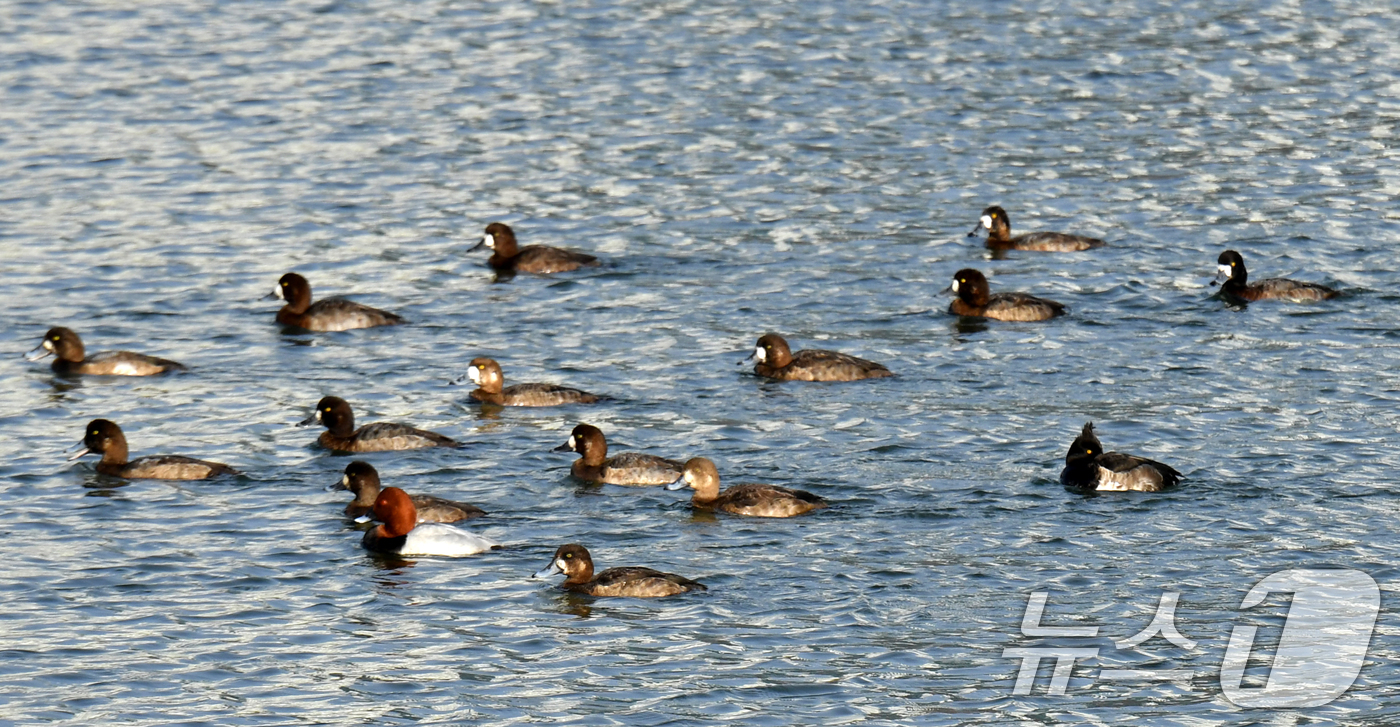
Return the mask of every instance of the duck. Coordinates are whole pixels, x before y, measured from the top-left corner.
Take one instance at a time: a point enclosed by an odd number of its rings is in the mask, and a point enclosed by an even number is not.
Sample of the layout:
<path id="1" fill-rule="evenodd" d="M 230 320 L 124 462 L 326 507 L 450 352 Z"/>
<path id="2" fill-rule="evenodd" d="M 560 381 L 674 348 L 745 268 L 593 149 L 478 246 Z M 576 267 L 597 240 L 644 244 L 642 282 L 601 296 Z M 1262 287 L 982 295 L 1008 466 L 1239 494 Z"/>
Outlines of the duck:
<path id="1" fill-rule="evenodd" d="M 474 251 L 485 245 L 495 251 L 487 263 L 499 272 L 521 272 L 537 274 L 547 274 L 572 271 L 582 267 L 599 265 L 598 259 L 594 256 L 553 247 L 538 245 L 518 247 L 514 231 L 507 225 L 498 221 L 487 225 L 483 239 L 467 252 Z"/>
<path id="2" fill-rule="evenodd" d="M 995 250 L 1019 250 L 1053 252 L 1076 252 L 1105 246 L 1104 241 L 1096 238 L 1053 232 L 1035 232 L 1012 237 L 1009 217 L 1004 209 L 999 206 L 990 206 L 983 210 L 978 224 L 967 236 L 975 238 L 984 227 L 988 231 L 987 248 Z"/>
<path id="3" fill-rule="evenodd" d="M 665 485 L 673 482 L 683 473 L 683 465 L 678 461 L 645 454 L 626 452 L 607 458 L 607 445 L 603 432 L 595 426 L 580 423 L 573 429 L 567 442 L 552 451 L 574 451 L 581 455 L 571 466 L 571 473 L 575 477 L 586 482 L 633 486 L 652 486 Z"/>
<path id="4" fill-rule="evenodd" d="M 327 491 L 351 491 L 356 497 L 345 509 L 347 517 L 356 518 L 372 511 L 381 489 L 381 482 L 377 470 L 367 462 L 357 460 L 351 462 L 345 469 L 341 480 L 328 487 Z M 482 516 L 487 514 L 478 507 L 465 503 L 446 500 L 428 495 L 414 494 L 409 496 L 415 508 L 418 522 L 452 523 Z"/>
<path id="5" fill-rule="evenodd" d="M 480 403 L 504 406 L 533 407 L 543 407 L 570 404 L 589 404 L 599 402 L 603 397 L 573 388 L 543 383 L 525 383 L 503 388 L 503 375 L 501 367 L 495 360 L 485 357 L 477 357 L 470 362 L 465 376 L 450 383 L 457 384 L 467 379 L 479 386 L 468 394 Z"/>
<path id="6" fill-rule="evenodd" d="M 1080 434 L 1074 441 L 1065 457 L 1065 466 L 1060 475 L 1060 482 L 1066 487 L 1080 490 L 1157 492 L 1176 485 L 1182 476 L 1178 471 L 1162 463 L 1136 456 L 1117 452 L 1104 452 L 1091 421 L 1085 424 Z"/>
<path id="7" fill-rule="evenodd" d="M 80 451 L 68 458 L 70 462 L 88 454 L 99 454 L 103 456 L 95 468 L 101 474 L 131 479 L 200 480 L 222 475 L 236 475 L 242 473 L 226 464 L 174 455 L 145 456 L 129 461 L 128 444 L 120 427 L 109 419 L 95 419 L 87 425 L 83 441 L 79 445 Z"/>
<path id="8" fill-rule="evenodd" d="M 358 453 L 407 450 L 432 447 L 460 447 L 460 443 L 444 435 L 415 428 L 406 424 L 381 422 L 365 425 L 356 430 L 354 426 L 354 417 L 350 405 L 340 397 L 326 396 L 319 401 L 313 414 L 296 426 L 308 426 L 320 421 L 328 430 L 322 433 L 318 440 L 323 447 L 335 451 Z"/>
<path id="9" fill-rule="evenodd" d="M 379 493 L 370 514 L 357 518 L 356 522 L 368 522 L 372 519 L 381 523 L 365 532 L 361 544 L 368 551 L 384 554 L 403 556 L 444 556 L 455 557 L 472 555 L 501 548 L 501 544 L 490 538 L 468 532 L 447 524 L 434 522 L 420 522 L 412 498 L 399 487 L 386 487 Z"/>
<path id="10" fill-rule="evenodd" d="M 566 575 L 561 587 L 569 591 L 596 597 L 617 597 L 650 598 L 670 596 L 688 592 L 707 590 L 706 586 L 688 578 L 643 567 L 618 567 L 605 570 L 595 576 L 590 552 L 580 544 L 566 544 L 557 549 L 549 566 L 533 574 L 532 578 L 543 578 L 553 575 Z"/>
<path id="11" fill-rule="evenodd" d="M 1339 292 L 1326 286 L 1283 278 L 1272 278 L 1249 284 L 1247 271 L 1242 256 L 1234 250 L 1227 250 L 1219 255 L 1216 281 L 1212 285 L 1222 280 L 1221 292 L 1228 296 L 1245 301 L 1254 301 L 1270 299 L 1280 299 L 1295 302 L 1310 302 L 1330 299 L 1338 296 Z"/>
<path id="12" fill-rule="evenodd" d="M 303 276 L 293 272 L 283 275 L 271 293 L 263 299 L 276 298 L 285 300 L 286 304 L 277 313 L 276 320 L 282 324 L 316 332 L 335 332 L 384 326 L 402 325 L 406 322 L 401 316 L 340 298 L 329 298 L 312 303 L 312 294 L 310 284 Z"/>
<path id="13" fill-rule="evenodd" d="M 760 376 L 780 381 L 842 382 L 894 376 L 892 372 L 882 364 L 836 352 L 816 349 L 802 350 L 793 355 L 785 338 L 775 333 L 767 333 L 758 339 L 753 354 L 740 363 L 755 360 L 754 373 Z"/>
<path id="14" fill-rule="evenodd" d="M 1004 321 L 1026 322 L 1047 320 L 1064 314 L 1067 308 L 1061 303 L 1021 293 L 1002 293 L 991 295 L 987 279 L 980 271 L 973 269 L 961 269 L 955 275 L 949 290 L 958 296 L 948 308 L 950 314 L 969 317 L 981 317 Z"/>
<path id="15" fill-rule="evenodd" d="M 174 361 L 127 351 L 99 352 L 86 357 L 84 345 L 77 333 L 67 327 L 54 327 L 48 330 L 40 344 L 25 356 L 28 361 L 38 361 L 49 355 L 57 356 L 52 364 L 52 371 L 62 375 L 148 376 L 173 371 L 185 371 L 188 367 Z"/>
<path id="16" fill-rule="evenodd" d="M 667 490 L 675 491 L 689 487 L 694 489 L 692 504 L 696 508 L 719 510 L 739 515 L 780 518 L 791 517 L 828 507 L 826 501 L 812 493 L 764 484 L 741 484 L 720 492 L 720 479 L 713 461 L 703 457 L 696 457 L 685 462 L 682 478 L 667 486 Z"/>

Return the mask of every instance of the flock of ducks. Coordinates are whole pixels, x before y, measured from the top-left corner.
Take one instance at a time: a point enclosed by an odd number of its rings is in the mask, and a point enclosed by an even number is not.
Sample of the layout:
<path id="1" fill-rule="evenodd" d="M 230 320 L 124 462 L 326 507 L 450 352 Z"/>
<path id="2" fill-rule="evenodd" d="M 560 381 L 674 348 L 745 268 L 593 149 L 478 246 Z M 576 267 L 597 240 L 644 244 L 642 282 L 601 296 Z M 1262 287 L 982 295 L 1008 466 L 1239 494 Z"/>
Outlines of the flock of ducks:
<path id="1" fill-rule="evenodd" d="M 743 484 L 721 491 L 718 469 L 711 460 L 699 456 L 684 462 L 631 451 L 610 455 L 603 431 L 589 424 L 578 424 L 558 450 L 578 453 L 570 473 L 584 482 L 631 486 L 665 486 L 667 490 L 691 489 L 694 507 L 752 517 L 794 517 L 827 507 L 825 500 L 809 492 L 761 484 Z M 358 522 L 378 522 L 363 535 L 362 544 L 369 551 L 402 556 L 466 556 L 501 547 L 498 542 L 450 525 L 487 514 L 476 506 L 382 486 L 376 469 L 358 459 L 346 466 L 342 480 L 328 489 L 349 491 L 355 496 L 344 512 Z M 1182 474 L 1166 464 L 1128 454 L 1104 451 L 1089 422 L 1071 445 L 1059 480 L 1068 488 L 1097 491 L 1157 491 L 1177 484 Z M 703 583 L 641 567 L 611 568 L 596 574 L 587 548 L 571 543 L 558 548 L 549 566 L 534 576 L 564 575 L 563 588 L 593 596 L 657 597 L 705 589 Z M 331 451 L 354 453 L 462 446 L 450 437 L 391 421 L 356 426 L 353 410 L 346 400 L 328 395 L 299 426 L 322 425 L 319 444 Z M 90 421 L 73 460 L 88 454 L 101 454 L 97 472 L 119 478 L 190 480 L 239 473 L 227 464 L 165 454 L 132 459 L 121 427 L 105 418 Z M 845 382 L 894 376 L 883 364 L 832 351 L 812 349 L 793 352 L 784 337 L 770 332 L 759 338 L 750 357 L 756 375 L 780 381 Z M 337 297 L 313 302 L 311 284 L 298 273 L 286 273 L 268 297 L 286 301 L 275 317 L 279 323 L 309 331 L 326 332 L 405 324 L 403 317 Z M 188 369 L 178 362 L 127 351 L 88 354 L 77 332 L 56 326 L 27 357 L 31 361 L 54 355 L 53 370 L 60 375 L 147 376 Z M 1064 314 L 1065 305 L 1022 293 L 991 293 L 986 277 L 976 269 L 958 270 L 947 292 L 957 295 L 949 307 L 950 314 L 1008 321 L 1042 321 Z M 526 383 L 505 386 L 501 365 L 489 358 L 473 358 L 460 382 L 476 385 L 468 396 L 484 405 L 535 407 L 594 404 L 608 397 L 554 384 Z M 500 275 L 561 273 L 600 264 L 594 256 L 542 245 L 519 246 L 510 226 L 493 222 L 473 250 L 485 246 L 494 251 L 487 263 Z M 1218 277 L 1223 295 L 1245 301 L 1280 299 L 1302 302 L 1334 298 L 1339 292 L 1321 285 L 1278 278 L 1250 283 L 1242 256 L 1231 249 L 1218 256 Z M 1000 206 L 986 208 L 969 238 L 986 229 L 989 249 L 1075 253 L 1103 246 L 1103 240 L 1055 232 L 1038 232 L 1012 237 L 1009 216 Z"/>

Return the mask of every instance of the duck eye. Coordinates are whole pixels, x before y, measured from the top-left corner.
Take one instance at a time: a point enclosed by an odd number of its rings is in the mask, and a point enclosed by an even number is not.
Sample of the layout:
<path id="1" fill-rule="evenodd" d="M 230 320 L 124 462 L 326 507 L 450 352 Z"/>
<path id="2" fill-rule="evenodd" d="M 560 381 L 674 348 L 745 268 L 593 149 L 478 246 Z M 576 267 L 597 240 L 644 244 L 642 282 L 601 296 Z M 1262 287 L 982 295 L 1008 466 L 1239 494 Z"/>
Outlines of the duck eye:
<path id="1" fill-rule="evenodd" d="M 568 559 L 572 559 L 573 555 L 572 553 L 567 553 L 563 556 L 566 560 Z"/>
<path id="2" fill-rule="evenodd" d="M 61 337 L 61 336 L 56 335 L 52 337 L 52 340 L 57 341 L 59 341 Z"/>

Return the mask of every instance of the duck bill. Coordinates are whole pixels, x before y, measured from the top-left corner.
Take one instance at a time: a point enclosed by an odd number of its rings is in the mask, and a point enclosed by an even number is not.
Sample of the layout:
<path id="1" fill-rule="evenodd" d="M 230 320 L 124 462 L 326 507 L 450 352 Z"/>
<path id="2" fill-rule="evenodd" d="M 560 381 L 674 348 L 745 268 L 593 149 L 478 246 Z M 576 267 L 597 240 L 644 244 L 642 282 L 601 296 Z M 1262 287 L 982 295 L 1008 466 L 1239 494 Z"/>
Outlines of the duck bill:
<path id="1" fill-rule="evenodd" d="M 573 451 L 573 449 L 568 442 L 567 442 L 552 449 L 551 451 L 556 452 L 569 452 Z"/>
<path id="2" fill-rule="evenodd" d="M 531 577 L 536 579 L 549 577 L 555 575 L 563 575 L 562 571 L 558 566 L 557 562 L 551 562 L 548 567 L 534 573 Z"/>
<path id="3" fill-rule="evenodd" d="M 448 381 L 446 385 L 452 386 L 461 385 L 469 380 L 469 375 L 465 374 Z"/>
<path id="4" fill-rule="evenodd" d="M 1233 274 L 1233 269 L 1227 265 L 1217 265 L 1217 273 L 1211 285 L 1220 284 L 1229 280 Z"/>
<path id="5" fill-rule="evenodd" d="M 686 488 L 688 484 L 683 477 L 673 482 L 666 485 L 664 490 L 671 491 L 677 491 Z"/>
<path id="6" fill-rule="evenodd" d="M 468 249 L 468 252 L 472 252 L 477 250 L 487 245 L 487 238 L 483 237 L 477 244 L 472 247 Z"/>
<path id="7" fill-rule="evenodd" d="M 308 418 L 297 423 L 295 426 L 300 427 L 306 427 L 315 424 L 320 418 L 320 413 L 318 410 Z"/>
<path id="8" fill-rule="evenodd" d="M 26 361 L 38 361 L 52 354 L 54 352 L 45 347 L 44 343 L 41 344 L 23 356 Z"/>
<path id="9" fill-rule="evenodd" d="M 66 458 L 67 461 L 72 461 L 80 458 L 92 452 L 83 443 L 79 443 L 77 446 L 81 448 L 76 453 Z"/>
<path id="10" fill-rule="evenodd" d="M 983 224 L 979 220 L 979 223 L 965 236 L 970 237 L 977 237 L 984 228 Z"/>
<path id="11" fill-rule="evenodd" d="M 348 477 L 343 477 L 341 480 L 329 485 L 324 488 L 326 492 L 348 491 Z"/>

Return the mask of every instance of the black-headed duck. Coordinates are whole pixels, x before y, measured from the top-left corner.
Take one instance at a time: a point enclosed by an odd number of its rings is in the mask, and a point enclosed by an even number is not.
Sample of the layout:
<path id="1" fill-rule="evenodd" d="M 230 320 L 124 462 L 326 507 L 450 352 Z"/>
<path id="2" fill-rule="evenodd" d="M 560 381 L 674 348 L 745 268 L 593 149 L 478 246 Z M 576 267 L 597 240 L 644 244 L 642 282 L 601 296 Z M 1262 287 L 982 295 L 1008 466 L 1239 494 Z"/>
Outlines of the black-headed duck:
<path id="1" fill-rule="evenodd" d="M 101 454 L 102 458 L 95 467 L 99 473 L 119 477 L 136 479 L 197 480 L 225 474 L 240 474 L 237 470 L 225 464 L 174 455 L 144 456 L 128 462 L 128 444 L 120 427 L 109 420 L 97 419 L 88 424 L 80 450 L 68 459 L 73 460 L 90 453 Z"/>
<path id="2" fill-rule="evenodd" d="M 577 544 L 568 544 L 557 548 L 550 566 L 532 575 L 536 579 L 561 574 L 567 576 L 561 586 L 567 590 L 595 597 L 624 597 L 645 598 L 664 597 L 692 591 L 708 590 L 703 584 L 681 576 L 643 567 L 618 567 L 605 570 L 595 576 L 593 562 L 587 549 Z"/>
<path id="3" fill-rule="evenodd" d="M 500 544 L 489 538 L 471 533 L 447 524 L 432 522 L 420 522 L 412 500 L 404 491 L 396 487 L 387 487 L 379 494 L 372 509 L 372 519 L 381 523 L 366 531 L 362 539 L 362 547 L 373 552 L 403 556 L 466 556 L 501 548 Z M 371 515 L 361 516 L 357 521 L 370 521 Z"/>
<path id="4" fill-rule="evenodd" d="M 404 324 L 405 319 L 398 315 L 340 298 L 329 298 L 312 303 L 311 287 L 304 277 L 296 273 L 288 273 L 282 276 L 270 295 L 264 298 L 280 298 L 287 302 L 277 313 L 276 320 L 282 324 L 319 332 L 336 332 L 357 329 Z"/>
<path id="5" fill-rule="evenodd" d="M 1064 314 L 1066 309 L 1063 304 L 1022 293 L 1001 293 L 991 296 L 988 281 L 982 273 L 974 269 L 962 269 L 957 272 L 949 289 L 958 296 L 949 306 L 949 313 L 961 316 L 990 318 L 995 320 L 1025 322 L 1046 320 Z"/>
<path id="6" fill-rule="evenodd" d="M 1322 285 L 1283 278 L 1272 278 L 1259 281 L 1253 284 L 1248 284 L 1248 274 L 1242 257 L 1237 251 L 1227 250 L 1218 257 L 1217 281 L 1224 280 L 1220 291 L 1229 296 L 1246 301 L 1254 301 L 1270 299 L 1281 299 L 1296 302 L 1309 302 L 1329 299 L 1339 296 L 1338 291 Z"/>
<path id="7" fill-rule="evenodd" d="M 992 206 L 983 210 L 979 223 L 967 236 L 974 237 L 983 229 L 989 230 L 986 247 L 995 250 L 1017 250 L 1059 252 L 1074 252 L 1105 246 L 1104 242 L 1097 238 L 1053 232 L 1035 232 L 1012 237 L 1009 218 L 1005 210 L 998 206 Z"/>
<path id="8" fill-rule="evenodd" d="M 1179 472 L 1165 464 L 1137 456 L 1115 452 L 1105 452 L 1094 432 L 1092 423 L 1086 423 L 1068 451 L 1060 478 L 1062 485 L 1075 489 L 1105 491 L 1131 491 L 1154 492 L 1176 485 L 1182 476 Z"/>
<path id="9" fill-rule="evenodd" d="M 580 456 L 570 468 L 573 476 L 583 481 L 618 485 L 639 486 L 653 486 L 664 485 L 674 482 L 683 470 L 683 465 L 678 461 L 645 454 L 626 452 L 608 458 L 606 440 L 601 430 L 591 425 L 579 424 L 573 430 L 567 442 L 552 451 L 576 451 Z"/>
<path id="10" fill-rule="evenodd" d="M 440 434 L 415 428 L 406 424 L 382 422 L 365 425 L 356 430 L 354 426 L 354 415 L 348 403 L 338 397 L 328 396 L 319 401 L 313 414 L 297 426 L 308 426 L 319 421 L 328 429 L 320 435 L 318 442 L 324 447 L 335 451 L 350 452 L 372 452 L 406 450 L 431 447 L 459 447 L 459 442 Z"/>
<path id="11" fill-rule="evenodd" d="M 37 361 L 49 355 L 57 356 L 51 367 L 58 374 L 74 374 L 128 376 L 147 376 L 172 371 L 183 371 L 187 368 L 178 362 L 127 351 L 101 352 L 86 357 L 84 346 L 77 333 L 65 327 L 53 327 L 46 333 L 40 345 L 26 355 L 26 360 Z"/>
<path id="12" fill-rule="evenodd" d="M 355 495 L 354 499 L 344 510 L 348 517 L 355 518 L 372 511 L 381 490 L 381 482 L 377 470 L 369 463 L 356 460 L 347 465 L 341 480 L 327 488 L 328 492 L 347 490 Z M 416 510 L 418 522 L 451 523 L 483 516 L 485 512 L 470 504 L 446 500 L 429 495 L 413 494 L 410 498 Z"/>
<path id="13" fill-rule="evenodd" d="M 552 384 L 536 383 L 517 384 L 503 388 L 503 374 L 500 366 L 495 360 L 485 357 L 477 357 L 470 362 L 465 376 L 452 382 L 459 383 L 464 379 L 468 379 L 479 387 L 468 393 L 472 398 L 483 403 L 502 406 L 543 407 L 570 404 L 586 404 L 599 402 L 603 397 L 576 389 Z"/>
<path id="14" fill-rule="evenodd" d="M 598 265 L 597 257 L 562 249 L 540 245 L 518 246 L 513 230 L 506 224 L 495 222 L 486 227 L 483 239 L 468 251 L 473 251 L 483 246 L 491 248 L 494 252 L 488 262 L 496 271 L 544 274 L 572 271 L 581 267 Z"/>
<path id="15" fill-rule="evenodd" d="M 667 486 L 666 490 L 678 490 L 688 487 L 693 488 L 692 504 L 698 508 L 717 510 L 754 517 L 791 517 L 828 507 L 824 499 L 805 491 L 795 490 L 764 484 L 741 484 L 720 492 L 720 481 L 716 466 L 708 458 L 696 457 L 687 462 L 681 479 Z"/>
<path id="16" fill-rule="evenodd" d="M 793 354 L 784 338 L 778 334 L 768 333 L 759 338 L 753 353 L 749 358 L 755 360 L 754 372 L 760 376 L 781 381 L 807 381 L 840 382 L 893 376 L 892 372 L 882 364 L 836 352 L 817 349 L 802 350 Z"/>

